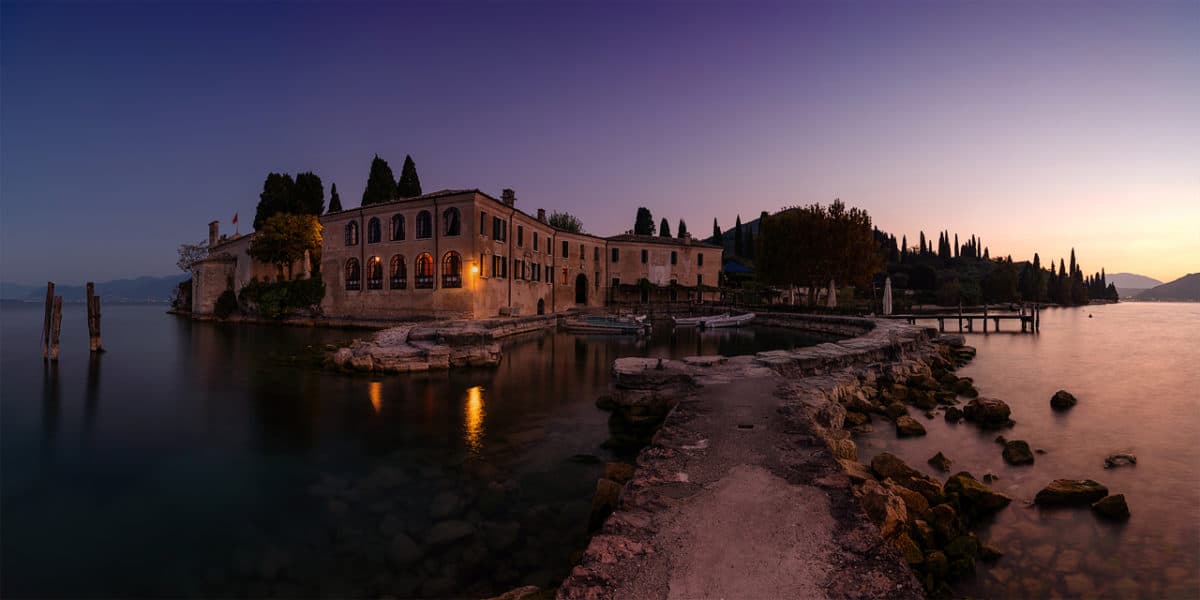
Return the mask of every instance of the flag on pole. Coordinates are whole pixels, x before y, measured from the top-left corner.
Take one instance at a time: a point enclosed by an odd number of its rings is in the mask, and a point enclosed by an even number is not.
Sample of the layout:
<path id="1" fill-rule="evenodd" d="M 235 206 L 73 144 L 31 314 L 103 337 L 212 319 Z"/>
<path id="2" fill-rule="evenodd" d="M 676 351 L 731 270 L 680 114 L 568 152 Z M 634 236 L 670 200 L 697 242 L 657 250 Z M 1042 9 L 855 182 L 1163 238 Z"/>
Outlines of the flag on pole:
<path id="1" fill-rule="evenodd" d="M 232 224 L 237 224 L 238 222 L 238 214 L 236 211 L 235 214 L 232 219 Z"/>
<path id="2" fill-rule="evenodd" d="M 238 220 L 238 214 L 236 211 L 232 219 L 232 224 L 236 225 L 235 226 L 235 234 L 240 234 L 240 229 L 237 228 Z"/>

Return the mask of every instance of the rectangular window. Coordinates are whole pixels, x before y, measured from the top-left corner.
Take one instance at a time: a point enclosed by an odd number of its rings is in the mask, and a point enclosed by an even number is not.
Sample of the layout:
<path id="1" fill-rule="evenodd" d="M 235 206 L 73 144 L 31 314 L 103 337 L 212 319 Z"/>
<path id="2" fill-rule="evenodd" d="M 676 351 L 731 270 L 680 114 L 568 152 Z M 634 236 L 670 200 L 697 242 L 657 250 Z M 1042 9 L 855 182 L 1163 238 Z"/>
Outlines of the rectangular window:
<path id="1" fill-rule="evenodd" d="M 697 265 L 699 266 L 703 266 L 704 262 L 703 260 L 705 256 L 701 253 L 697 253 Z"/>
<path id="2" fill-rule="evenodd" d="M 500 262 L 502 270 L 501 277 L 506 278 L 509 276 L 508 269 L 508 263 L 506 257 L 502 257 Z"/>
<path id="3" fill-rule="evenodd" d="M 675 251 L 671 251 L 671 265 L 676 265 L 677 263 L 677 252 Z"/>
<path id="4" fill-rule="evenodd" d="M 546 282 L 553 285 L 555 278 L 555 273 L 553 265 L 547 265 L 546 269 L 547 273 L 547 277 Z"/>
<path id="5" fill-rule="evenodd" d="M 569 246 L 568 242 L 564 240 L 562 243 L 562 258 L 569 258 Z"/>
<path id="6" fill-rule="evenodd" d="M 479 266 L 480 272 L 479 274 L 481 278 L 486 278 L 485 265 L 485 255 L 481 253 L 479 259 Z"/>
<path id="7" fill-rule="evenodd" d="M 517 227 L 517 246 L 522 248 L 524 241 L 524 230 L 523 226 L 519 225 Z"/>
<path id="8" fill-rule="evenodd" d="M 580 245 L 580 249 L 579 258 L 580 256 L 581 261 L 585 259 L 585 245 L 581 243 Z"/>
<path id="9" fill-rule="evenodd" d="M 480 220 L 479 235 L 485 236 L 487 231 L 487 213 L 484 211 L 480 211 Z"/>
<path id="10" fill-rule="evenodd" d="M 615 247 L 611 249 L 611 263 L 615 263 L 619 262 L 619 249 Z"/>
<path id="11" fill-rule="evenodd" d="M 539 235 L 536 231 L 532 233 L 533 237 L 533 248 L 534 252 L 539 252 Z"/>
<path id="12" fill-rule="evenodd" d="M 593 253 L 594 254 L 593 258 L 595 262 L 600 260 L 600 247 L 596 246 Z"/>
<path id="13" fill-rule="evenodd" d="M 641 263 L 643 264 L 647 264 L 648 262 L 648 250 L 644 249 L 642 250 L 641 251 Z"/>

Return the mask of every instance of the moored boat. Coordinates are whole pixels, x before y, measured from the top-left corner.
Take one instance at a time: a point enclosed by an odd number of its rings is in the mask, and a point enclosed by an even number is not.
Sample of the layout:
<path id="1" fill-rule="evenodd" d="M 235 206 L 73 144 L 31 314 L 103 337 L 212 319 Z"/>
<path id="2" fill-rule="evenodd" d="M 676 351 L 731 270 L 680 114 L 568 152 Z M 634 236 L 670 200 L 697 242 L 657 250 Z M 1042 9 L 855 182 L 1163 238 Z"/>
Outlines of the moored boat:
<path id="1" fill-rule="evenodd" d="M 711 318 L 704 320 L 700 323 L 701 327 L 709 328 L 732 327 L 738 327 L 746 324 L 752 321 L 756 317 L 755 313 L 745 313 L 745 314 L 730 316 L 726 315 L 721 317 Z"/>
<path id="2" fill-rule="evenodd" d="M 587 316 L 573 319 L 567 319 L 564 323 L 564 329 L 570 332 L 577 333 L 610 334 L 626 334 L 643 335 L 649 327 L 647 324 L 634 320 L 610 317 L 592 316 Z"/>
<path id="3" fill-rule="evenodd" d="M 671 317 L 676 326 L 702 326 L 706 320 L 729 318 L 731 314 L 727 312 L 720 315 L 711 315 L 692 317 Z"/>

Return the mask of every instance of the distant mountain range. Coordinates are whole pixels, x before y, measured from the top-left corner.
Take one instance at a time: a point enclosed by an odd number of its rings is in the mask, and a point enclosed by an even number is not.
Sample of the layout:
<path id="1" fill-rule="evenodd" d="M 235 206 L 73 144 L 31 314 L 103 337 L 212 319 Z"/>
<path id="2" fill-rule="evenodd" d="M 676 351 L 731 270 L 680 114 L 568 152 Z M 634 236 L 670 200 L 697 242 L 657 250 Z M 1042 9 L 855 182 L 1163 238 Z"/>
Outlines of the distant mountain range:
<path id="1" fill-rule="evenodd" d="M 159 277 L 144 276 L 130 279 L 122 279 L 95 283 L 96 294 L 101 296 L 104 303 L 137 302 L 168 302 L 174 297 L 174 290 L 178 283 L 188 278 L 188 274 L 182 274 Z M 29 285 L 5 281 L 0 283 L 0 300 L 44 301 L 46 292 L 45 284 Z M 86 285 L 66 285 L 56 284 L 55 295 L 61 295 L 66 303 L 83 301 L 86 296 Z"/>
<path id="2" fill-rule="evenodd" d="M 1150 288 L 1163 284 L 1163 282 L 1146 276 L 1130 273 L 1106 274 L 1106 281 L 1115 285 L 1121 298 L 1131 298 Z"/>
<path id="3" fill-rule="evenodd" d="M 1139 300 L 1164 301 L 1200 301 L 1200 273 L 1192 273 L 1171 282 L 1154 287 L 1143 292 L 1135 298 Z"/>

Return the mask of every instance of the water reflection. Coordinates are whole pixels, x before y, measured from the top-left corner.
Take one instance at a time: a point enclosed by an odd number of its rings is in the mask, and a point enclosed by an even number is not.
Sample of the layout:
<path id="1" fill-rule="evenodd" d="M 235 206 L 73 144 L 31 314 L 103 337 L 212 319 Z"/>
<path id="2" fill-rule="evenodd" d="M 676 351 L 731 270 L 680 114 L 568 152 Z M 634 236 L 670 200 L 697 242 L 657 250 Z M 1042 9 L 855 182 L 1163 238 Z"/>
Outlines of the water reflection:
<path id="1" fill-rule="evenodd" d="M 89 438 L 95 424 L 98 411 L 100 388 L 100 352 L 93 352 L 89 354 L 86 384 L 84 418 L 83 432 L 85 438 Z"/>
<path id="2" fill-rule="evenodd" d="M 483 403 L 483 388 L 479 386 L 474 386 L 467 389 L 464 417 L 464 427 L 465 433 L 464 438 L 468 451 L 474 454 L 481 450 L 484 432 L 483 425 L 485 414 Z"/>
<path id="3" fill-rule="evenodd" d="M 379 414 L 382 407 L 382 382 L 378 381 L 373 381 L 368 383 L 368 394 L 370 402 L 374 410 L 375 414 Z"/>
<path id="4" fill-rule="evenodd" d="M 59 418 L 61 402 L 61 392 L 59 382 L 59 367 L 57 362 L 52 361 L 43 363 L 43 397 L 42 408 L 43 450 L 48 453 L 52 453 L 59 426 Z"/>

